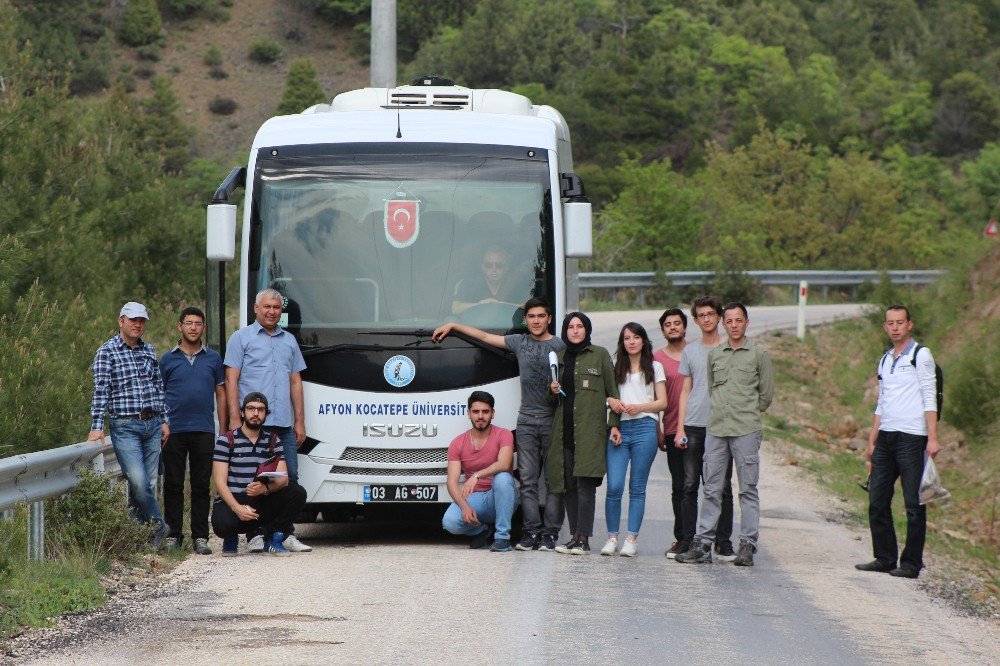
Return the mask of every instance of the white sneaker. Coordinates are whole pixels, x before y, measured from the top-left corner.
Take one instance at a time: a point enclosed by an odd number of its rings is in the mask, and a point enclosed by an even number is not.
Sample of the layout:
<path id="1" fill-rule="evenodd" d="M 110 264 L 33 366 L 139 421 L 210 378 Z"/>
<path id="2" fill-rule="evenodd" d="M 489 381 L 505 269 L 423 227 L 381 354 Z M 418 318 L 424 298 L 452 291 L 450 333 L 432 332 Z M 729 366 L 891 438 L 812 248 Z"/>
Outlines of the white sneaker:
<path id="1" fill-rule="evenodd" d="M 612 556 L 616 555 L 617 548 L 618 544 L 618 540 L 614 538 L 609 538 L 606 543 L 601 550 L 600 553 L 603 556 Z"/>
<path id="2" fill-rule="evenodd" d="M 309 552 L 313 550 L 313 548 L 299 541 L 293 533 L 287 537 L 283 542 L 284 547 L 291 552 Z"/>
<path id="3" fill-rule="evenodd" d="M 637 555 L 638 550 L 637 545 L 637 541 L 626 539 L 623 544 L 620 553 L 621 557 L 633 557 Z"/>
<path id="4" fill-rule="evenodd" d="M 249 552 L 254 553 L 259 553 L 263 552 L 264 548 L 264 539 L 262 535 L 257 535 L 248 541 L 248 548 Z"/>

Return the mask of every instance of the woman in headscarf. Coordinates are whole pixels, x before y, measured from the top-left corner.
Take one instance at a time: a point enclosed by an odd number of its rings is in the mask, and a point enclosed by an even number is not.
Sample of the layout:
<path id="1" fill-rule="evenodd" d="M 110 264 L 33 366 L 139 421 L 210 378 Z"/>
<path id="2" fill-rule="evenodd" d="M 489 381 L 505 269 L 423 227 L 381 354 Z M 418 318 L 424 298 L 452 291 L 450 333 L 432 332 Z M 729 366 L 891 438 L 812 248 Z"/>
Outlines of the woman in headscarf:
<path id="1" fill-rule="evenodd" d="M 567 348 L 559 353 L 559 381 L 552 381 L 549 399 L 557 402 L 547 466 L 548 491 L 561 496 L 568 516 L 571 537 L 568 542 L 556 547 L 556 552 L 582 555 L 590 552 L 589 539 L 593 532 L 596 492 L 606 472 L 606 446 L 610 435 L 610 441 L 620 443 L 621 435 L 618 429 L 619 415 L 612 412 L 609 425 L 607 403 L 609 398 L 619 398 L 618 389 L 610 356 L 607 350 L 591 343 L 592 324 L 587 316 L 579 312 L 571 312 L 564 318 L 561 336 Z"/>

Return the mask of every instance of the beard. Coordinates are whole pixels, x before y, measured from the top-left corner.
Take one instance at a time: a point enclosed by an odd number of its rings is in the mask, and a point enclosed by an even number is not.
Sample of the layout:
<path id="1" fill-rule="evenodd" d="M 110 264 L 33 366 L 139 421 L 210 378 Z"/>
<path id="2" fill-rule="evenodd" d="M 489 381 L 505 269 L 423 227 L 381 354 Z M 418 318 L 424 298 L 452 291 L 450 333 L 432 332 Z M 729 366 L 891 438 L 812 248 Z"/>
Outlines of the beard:
<path id="1" fill-rule="evenodd" d="M 263 424 L 263 420 L 255 422 L 247 419 L 245 419 L 243 425 L 248 429 L 254 431 L 260 430 Z"/>
<path id="2" fill-rule="evenodd" d="M 472 423 L 473 427 L 476 431 L 483 432 L 490 427 L 492 421 L 489 420 L 484 422 L 477 422 L 475 421 Z"/>

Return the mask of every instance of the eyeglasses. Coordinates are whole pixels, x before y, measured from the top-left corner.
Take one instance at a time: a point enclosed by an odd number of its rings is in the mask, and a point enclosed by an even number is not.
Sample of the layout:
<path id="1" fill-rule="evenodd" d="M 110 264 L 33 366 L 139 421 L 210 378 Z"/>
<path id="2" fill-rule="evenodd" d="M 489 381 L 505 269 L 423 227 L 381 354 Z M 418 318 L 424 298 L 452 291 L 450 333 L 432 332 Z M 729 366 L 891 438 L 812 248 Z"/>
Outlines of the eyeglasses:
<path id="1" fill-rule="evenodd" d="M 267 411 L 267 407 L 259 406 L 248 405 L 244 407 L 244 412 L 255 412 L 266 413 Z"/>
<path id="2" fill-rule="evenodd" d="M 194 328 L 201 328 L 205 326 L 204 322 L 198 321 L 183 321 L 182 324 L 184 326 Z"/>
<path id="3" fill-rule="evenodd" d="M 707 312 L 705 313 L 700 313 L 695 316 L 699 319 L 709 319 L 713 317 L 717 317 L 718 315 L 714 312 Z"/>

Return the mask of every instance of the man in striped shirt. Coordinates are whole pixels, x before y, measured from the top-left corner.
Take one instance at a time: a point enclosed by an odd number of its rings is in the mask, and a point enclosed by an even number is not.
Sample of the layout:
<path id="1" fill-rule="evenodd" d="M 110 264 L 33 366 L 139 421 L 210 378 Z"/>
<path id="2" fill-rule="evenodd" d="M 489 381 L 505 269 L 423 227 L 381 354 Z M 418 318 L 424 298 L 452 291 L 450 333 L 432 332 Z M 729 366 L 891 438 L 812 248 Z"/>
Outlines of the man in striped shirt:
<path id="1" fill-rule="evenodd" d="M 155 529 L 154 543 L 158 545 L 163 536 L 164 522 L 155 494 L 161 447 L 169 436 L 169 424 L 158 358 L 151 345 L 142 339 L 149 316 L 144 304 L 129 301 L 121 309 L 119 319 L 119 334 L 108 340 L 98 349 L 93 362 L 94 389 L 91 407 L 92 422 L 88 441 L 103 441 L 105 413 L 109 416 L 110 434 L 114 451 L 130 489 L 130 502 L 134 514 L 141 522 L 153 525 Z"/>
<path id="2" fill-rule="evenodd" d="M 241 427 L 223 434 L 216 441 L 213 459 L 213 477 L 218 494 L 212 513 L 212 524 L 216 535 L 223 539 L 223 555 L 236 555 L 238 545 L 238 535 L 256 533 L 259 527 L 264 533 L 264 552 L 276 555 L 289 555 L 283 543 L 295 518 L 305 505 L 306 493 L 302 487 L 289 480 L 280 438 L 268 429 L 262 428 L 269 410 L 267 398 L 260 392 L 250 392 L 244 399 L 240 410 L 242 419 Z M 258 466 L 274 457 L 278 459 L 276 477 L 257 477 Z"/>

